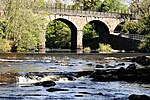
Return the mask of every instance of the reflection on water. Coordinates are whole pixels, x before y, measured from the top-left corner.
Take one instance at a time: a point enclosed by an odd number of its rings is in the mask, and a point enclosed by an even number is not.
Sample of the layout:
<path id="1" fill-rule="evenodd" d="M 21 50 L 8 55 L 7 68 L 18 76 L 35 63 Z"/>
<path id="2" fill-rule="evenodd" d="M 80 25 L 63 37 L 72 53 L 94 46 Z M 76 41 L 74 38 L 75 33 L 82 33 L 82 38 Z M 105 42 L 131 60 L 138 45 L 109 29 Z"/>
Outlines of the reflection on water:
<path id="1" fill-rule="evenodd" d="M 76 72 L 83 71 L 91 71 L 97 69 L 94 67 L 98 64 L 104 65 L 105 67 L 106 63 L 106 62 L 94 61 L 90 61 L 74 59 L 65 58 L 63 59 L 56 59 L 34 60 L 13 60 L 1 59 L 0 64 L 0 72 L 16 72 L 20 74 L 21 75 L 17 77 L 18 81 L 16 84 L 2 85 L 0 85 L 0 99 L 10 99 L 17 100 L 15 99 L 28 100 L 43 100 L 54 99 L 63 100 L 61 99 L 68 100 L 111 100 L 115 99 L 120 100 L 126 100 L 129 95 L 132 94 L 145 94 L 150 95 L 150 85 L 132 83 L 120 82 L 94 82 L 87 76 L 78 76 L 77 78 Z M 56 82 L 56 86 L 52 87 L 57 88 L 68 89 L 69 91 L 48 92 L 45 90 L 51 87 L 34 86 L 30 83 L 40 82 L 41 81 L 45 81 L 47 80 L 51 80 Z M 108 61 L 107 65 L 116 65 L 121 62 L 112 61 Z M 131 62 L 123 62 L 126 63 L 124 67 L 128 66 Z M 101 68 L 104 69 L 106 68 Z M 71 77 L 72 79 L 69 78 Z"/>

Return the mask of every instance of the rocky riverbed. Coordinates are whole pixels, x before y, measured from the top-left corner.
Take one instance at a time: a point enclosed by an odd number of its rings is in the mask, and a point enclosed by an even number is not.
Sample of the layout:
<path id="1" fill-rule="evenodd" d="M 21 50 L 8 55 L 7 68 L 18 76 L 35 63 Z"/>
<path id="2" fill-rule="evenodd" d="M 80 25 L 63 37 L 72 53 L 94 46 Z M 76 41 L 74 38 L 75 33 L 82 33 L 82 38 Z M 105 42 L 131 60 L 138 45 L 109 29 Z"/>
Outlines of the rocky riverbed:
<path id="1" fill-rule="evenodd" d="M 40 99 L 66 99 L 101 100 L 127 100 L 125 99 L 134 100 L 150 100 L 150 71 L 150 61 L 149 57 L 143 56 L 133 58 L 111 58 L 96 60 L 97 61 L 92 60 L 70 59 L 72 58 L 56 59 L 32 60 L 15 60 L 1 59 L 0 64 L 0 81 L 1 85 L 0 99 Z M 14 90 L 14 93 L 10 92 Z M 7 90 L 6 92 L 3 90 Z M 33 92 L 38 92 L 36 93 Z"/>

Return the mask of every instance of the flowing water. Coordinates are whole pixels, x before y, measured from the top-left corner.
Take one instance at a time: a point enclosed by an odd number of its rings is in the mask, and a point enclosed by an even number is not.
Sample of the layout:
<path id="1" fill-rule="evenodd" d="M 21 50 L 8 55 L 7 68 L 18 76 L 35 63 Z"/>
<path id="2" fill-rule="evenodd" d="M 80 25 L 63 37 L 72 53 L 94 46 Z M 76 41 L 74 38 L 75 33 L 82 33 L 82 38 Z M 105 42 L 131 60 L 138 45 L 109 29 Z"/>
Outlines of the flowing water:
<path id="1" fill-rule="evenodd" d="M 89 77 L 88 79 L 88 75 L 77 75 L 78 72 L 88 71 L 92 71 L 96 70 L 95 65 L 100 64 L 104 66 L 109 65 L 116 65 L 123 62 L 109 61 L 90 61 L 79 59 L 71 59 L 67 58 L 61 59 L 51 58 L 47 58 L 49 59 L 35 60 L 18 60 L 0 59 L 0 73 L 8 72 L 12 72 L 19 73 L 19 76 L 15 77 L 17 78 L 17 83 L 11 84 L 1 84 L 0 87 L 0 100 L 17 100 L 15 99 L 24 100 L 58 100 L 127 100 L 128 96 L 132 94 L 145 94 L 150 96 L 150 85 L 148 84 L 129 83 L 116 81 L 117 82 L 98 82 L 92 81 Z M 44 81 L 48 81 L 46 80 L 51 80 L 56 82 L 56 85 L 51 87 L 35 86 L 31 83 L 34 83 Z M 45 91 L 50 88 L 66 89 L 69 91 L 61 91 L 51 92 Z M 123 67 L 127 67 L 131 62 L 124 62 L 126 66 L 121 66 L 115 68 Z M 107 68 L 102 68 L 103 70 Z"/>

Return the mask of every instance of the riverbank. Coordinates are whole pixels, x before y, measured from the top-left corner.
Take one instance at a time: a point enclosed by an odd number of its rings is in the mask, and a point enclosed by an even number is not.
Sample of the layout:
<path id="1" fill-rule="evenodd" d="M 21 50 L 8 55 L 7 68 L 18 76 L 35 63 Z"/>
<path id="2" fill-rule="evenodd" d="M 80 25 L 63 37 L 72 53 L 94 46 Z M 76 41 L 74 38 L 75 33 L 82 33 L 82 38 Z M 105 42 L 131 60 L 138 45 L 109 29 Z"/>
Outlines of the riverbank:
<path id="1" fill-rule="evenodd" d="M 106 58 L 106 59 L 109 58 L 131 58 L 141 56 L 150 56 L 150 53 L 0 53 L 0 59 L 41 59 L 56 58 L 70 58 L 79 59 L 94 60 L 98 60 Z"/>

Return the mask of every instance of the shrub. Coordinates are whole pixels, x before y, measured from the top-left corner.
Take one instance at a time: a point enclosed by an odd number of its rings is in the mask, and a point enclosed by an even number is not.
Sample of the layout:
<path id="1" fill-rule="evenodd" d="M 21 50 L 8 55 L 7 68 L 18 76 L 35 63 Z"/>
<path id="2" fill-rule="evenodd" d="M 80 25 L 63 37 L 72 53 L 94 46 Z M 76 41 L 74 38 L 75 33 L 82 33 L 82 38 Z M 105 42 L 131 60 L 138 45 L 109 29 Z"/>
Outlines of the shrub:
<path id="1" fill-rule="evenodd" d="M 112 52 L 112 50 L 113 50 L 109 44 L 101 44 L 100 42 L 99 47 L 97 50 L 100 52 L 106 52 L 104 53 Z"/>
<path id="2" fill-rule="evenodd" d="M 90 47 L 86 47 L 85 49 L 84 47 L 84 52 L 87 53 L 89 53 L 91 51 Z"/>

